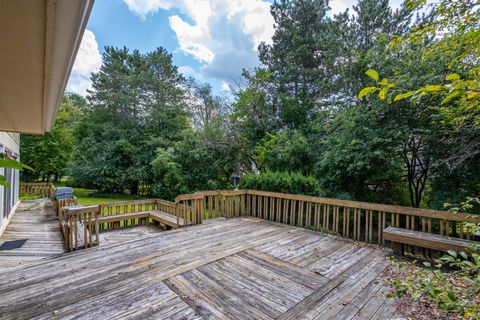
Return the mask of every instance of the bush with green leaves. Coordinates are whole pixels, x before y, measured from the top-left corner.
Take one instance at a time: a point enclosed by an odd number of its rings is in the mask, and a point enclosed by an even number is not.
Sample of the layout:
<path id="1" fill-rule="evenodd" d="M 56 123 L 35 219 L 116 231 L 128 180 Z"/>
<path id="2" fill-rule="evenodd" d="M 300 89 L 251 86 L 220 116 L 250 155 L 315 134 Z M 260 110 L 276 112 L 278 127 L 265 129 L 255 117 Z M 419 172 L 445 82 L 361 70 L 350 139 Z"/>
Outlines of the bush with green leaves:
<path id="1" fill-rule="evenodd" d="M 439 309 L 448 314 L 456 314 L 466 318 L 477 319 L 480 317 L 479 293 L 480 295 L 480 255 L 476 253 L 478 246 L 472 245 L 469 249 L 469 254 L 462 252 L 457 253 L 451 249 L 433 265 L 429 262 L 424 262 L 422 266 L 418 266 L 416 260 L 409 262 L 392 262 L 393 267 L 390 271 L 389 278 L 386 282 L 394 288 L 394 293 L 389 295 L 389 297 L 408 298 L 414 301 L 420 300 L 429 303 L 433 302 Z"/>
<path id="2" fill-rule="evenodd" d="M 203 131 L 184 130 L 181 135 L 181 140 L 177 141 L 169 148 L 158 148 L 156 157 L 151 164 L 154 175 L 153 184 L 153 194 L 158 197 L 171 200 L 180 194 L 207 190 L 226 189 L 230 183 L 230 175 L 234 172 L 235 154 L 235 141 L 228 137 L 218 124 L 217 119 L 210 125 L 205 127 Z"/>
<path id="3" fill-rule="evenodd" d="M 157 158 L 152 163 L 155 180 L 153 187 L 154 194 L 164 199 L 172 200 L 179 194 L 188 193 L 188 189 L 186 188 L 185 183 L 181 170 L 181 166 L 173 160 L 171 153 L 164 149 L 159 149 L 157 152 Z"/>
<path id="4" fill-rule="evenodd" d="M 247 174 L 241 177 L 239 188 L 242 189 L 246 189 L 266 191 L 277 192 L 292 194 L 299 194 L 315 196 L 320 194 L 320 188 L 318 182 L 314 176 L 305 176 L 296 172 L 272 172 L 268 171 L 258 174 Z"/>
<path id="5" fill-rule="evenodd" d="M 314 161 L 309 143 L 304 135 L 300 131 L 293 129 L 289 129 L 278 132 L 276 135 L 267 133 L 268 137 L 267 139 L 263 139 L 254 149 L 254 158 L 260 168 L 272 171 L 296 171 L 308 174 L 312 171 Z"/>
<path id="6" fill-rule="evenodd" d="M 433 265 L 429 262 L 424 262 L 422 267 L 416 265 L 416 261 L 396 263 L 391 264 L 397 267 L 390 270 L 389 284 L 395 289 L 394 294 L 400 298 L 407 296 L 414 300 L 420 299 L 433 302 L 443 311 L 450 314 L 455 313 L 465 318 L 480 319 L 480 262 L 479 245 L 475 242 L 464 252 L 457 252 L 449 249 L 440 259 L 434 261 Z M 480 204 L 480 197 L 467 197 L 467 199 L 456 206 L 445 202 L 444 207 L 453 213 L 468 213 Z M 461 226 L 476 236 L 480 236 L 480 225 L 473 223 L 465 223 Z"/>

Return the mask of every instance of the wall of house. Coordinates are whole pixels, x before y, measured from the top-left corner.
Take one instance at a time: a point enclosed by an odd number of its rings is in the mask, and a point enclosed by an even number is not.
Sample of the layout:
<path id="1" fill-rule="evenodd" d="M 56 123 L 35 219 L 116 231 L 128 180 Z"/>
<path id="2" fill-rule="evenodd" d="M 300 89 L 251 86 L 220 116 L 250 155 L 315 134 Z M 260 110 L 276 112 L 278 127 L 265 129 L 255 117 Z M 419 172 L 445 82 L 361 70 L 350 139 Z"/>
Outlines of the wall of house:
<path id="1" fill-rule="evenodd" d="M 6 181 L 12 185 L 8 188 L 0 186 L 0 235 L 2 234 L 11 218 L 11 217 L 15 210 L 19 200 L 19 171 L 14 169 L 0 168 L 0 174 L 5 176 Z M 20 153 L 19 149 L 20 139 L 20 133 L 0 132 L 0 154 L 2 154 L 4 159 L 13 159 L 20 160 Z"/>

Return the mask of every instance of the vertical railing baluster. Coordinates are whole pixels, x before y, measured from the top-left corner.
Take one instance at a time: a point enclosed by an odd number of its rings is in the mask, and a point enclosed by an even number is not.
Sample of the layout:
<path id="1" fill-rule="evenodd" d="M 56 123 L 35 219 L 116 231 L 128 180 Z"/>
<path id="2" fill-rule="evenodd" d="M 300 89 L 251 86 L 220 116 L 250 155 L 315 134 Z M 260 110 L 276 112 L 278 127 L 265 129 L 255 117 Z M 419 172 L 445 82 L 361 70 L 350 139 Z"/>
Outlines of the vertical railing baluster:
<path id="1" fill-rule="evenodd" d="M 361 227 L 362 223 L 361 222 L 361 218 L 362 210 L 360 209 L 358 209 L 358 218 L 357 229 L 358 227 L 357 234 L 357 240 L 360 240 L 361 238 Z"/>
<path id="2" fill-rule="evenodd" d="M 370 210 L 369 215 L 369 237 L 368 241 L 369 243 L 373 243 L 373 212 L 374 211 Z"/>
<path id="3" fill-rule="evenodd" d="M 354 220 L 353 229 L 354 227 L 353 232 L 353 239 L 356 240 L 357 240 L 357 219 L 358 221 L 357 216 L 357 210 L 359 209 L 355 208 L 354 209 Z"/>
<path id="4" fill-rule="evenodd" d="M 270 199 L 269 216 L 268 220 L 269 219 L 271 221 L 275 221 L 275 210 L 274 201 L 274 197 L 269 197 Z"/>
<path id="5" fill-rule="evenodd" d="M 368 236 L 369 234 L 369 220 L 370 212 L 371 211 L 367 210 L 365 212 L 365 242 L 367 242 L 368 244 L 369 240 Z"/>
<path id="6" fill-rule="evenodd" d="M 300 201 L 299 205 L 298 222 L 298 226 L 303 227 L 304 223 L 303 224 L 304 212 L 304 201 Z"/>
<path id="7" fill-rule="evenodd" d="M 291 199 L 290 208 L 290 225 L 292 225 L 292 227 L 295 223 L 295 213 L 296 201 L 293 199 Z"/>
<path id="8" fill-rule="evenodd" d="M 346 207 L 347 211 L 346 224 L 346 237 L 349 238 L 350 238 L 350 215 L 351 209 L 352 208 Z"/>

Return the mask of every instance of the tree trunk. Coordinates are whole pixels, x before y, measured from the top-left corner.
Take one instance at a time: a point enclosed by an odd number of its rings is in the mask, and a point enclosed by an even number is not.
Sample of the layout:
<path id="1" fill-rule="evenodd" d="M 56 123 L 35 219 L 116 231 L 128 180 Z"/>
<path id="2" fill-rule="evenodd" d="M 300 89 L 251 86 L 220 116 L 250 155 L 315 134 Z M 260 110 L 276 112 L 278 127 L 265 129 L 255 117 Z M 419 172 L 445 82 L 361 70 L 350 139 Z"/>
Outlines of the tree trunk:
<path id="1" fill-rule="evenodd" d="M 402 145 L 402 151 L 401 155 L 405 165 L 407 173 L 407 179 L 411 206 L 418 208 L 420 206 L 429 173 L 429 165 L 428 160 L 424 157 L 423 153 L 425 145 L 423 143 L 421 137 L 414 137 L 416 136 L 410 138 L 409 142 Z"/>

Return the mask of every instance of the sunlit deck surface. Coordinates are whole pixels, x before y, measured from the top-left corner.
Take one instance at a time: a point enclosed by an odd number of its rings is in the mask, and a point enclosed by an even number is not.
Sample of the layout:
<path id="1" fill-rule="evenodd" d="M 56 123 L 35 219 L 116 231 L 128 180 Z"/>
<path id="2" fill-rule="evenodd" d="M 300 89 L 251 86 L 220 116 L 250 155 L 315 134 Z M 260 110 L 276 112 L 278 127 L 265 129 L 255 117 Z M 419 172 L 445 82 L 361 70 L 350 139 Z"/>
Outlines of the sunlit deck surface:
<path id="1" fill-rule="evenodd" d="M 130 228 L 125 228 L 118 230 L 112 230 L 104 231 L 100 232 L 100 246 L 108 246 L 148 237 L 158 235 L 159 233 L 164 231 L 163 228 L 152 224 L 137 226 Z"/>
<path id="2" fill-rule="evenodd" d="M 23 201 L 17 209 L 6 229 L 0 239 L 0 270 L 10 267 L 14 267 L 37 260 L 57 256 L 64 252 L 63 238 L 58 223 L 57 217 L 49 199 L 37 199 L 35 200 Z"/>
<path id="3" fill-rule="evenodd" d="M 385 258 L 391 251 L 370 246 L 364 246 L 325 234 L 251 218 L 222 219 L 206 220 L 202 225 L 156 233 L 151 229 L 136 229 L 119 230 L 109 234 L 110 244 L 53 257 L 0 271 L 0 307 L 2 319 L 58 318 L 105 319 L 113 318 L 146 319 L 199 319 L 203 318 L 226 319 L 387 319 L 395 317 L 394 301 L 386 298 L 387 289 L 380 276 L 388 263 Z"/>

